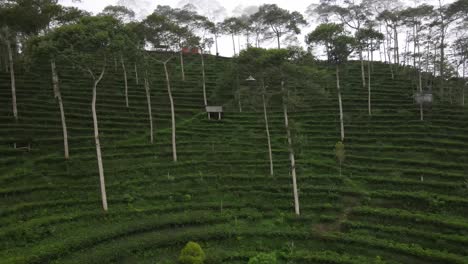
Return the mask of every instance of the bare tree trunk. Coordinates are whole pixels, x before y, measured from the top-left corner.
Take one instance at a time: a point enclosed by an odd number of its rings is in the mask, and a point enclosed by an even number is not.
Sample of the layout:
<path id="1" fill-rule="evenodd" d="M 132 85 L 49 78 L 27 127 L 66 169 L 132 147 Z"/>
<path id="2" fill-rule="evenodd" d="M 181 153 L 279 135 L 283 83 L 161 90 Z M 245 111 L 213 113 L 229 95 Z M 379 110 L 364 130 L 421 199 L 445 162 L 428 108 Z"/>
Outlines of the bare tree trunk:
<path id="1" fill-rule="evenodd" d="M 393 80 L 395 79 L 395 75 L 393 69 L 391 55 L 391 35 L 387 26 L 387 52 L 388 60 L 390 68 L 392 79 Z"/>
<path id="2" fill-rule="evenodd" d="M 185 81 L 185 77 L 184 62 L 183 53 L 184 52 L 180 51 L 180 55 L 181 71 L 182 81 Z"/>
<path id="3" fill-rule="evenodd" d="M 234 53 L 233 56 L 237 55 L 236 54 L 235 41 L 234 34 L 231 34 L 232 36 L 233 49 Z"/>
<path id="4" fill-rule="evenodd" d="M 53 85 L 54 95 L 58 102 L 60 110 L 62 127 L 63 132 L 64 146 L 64 155 L 66 160 L 70 159 L 69 158 L 69 157 L 68 134 L 64 110 L 63 103 L 60 90 L 59 83 L 58 75 L 56 69 L 56 65 L 55 60 L 51 60 L 52 77 Z"/>
<path id="5" fill-rule="evenodd" d="M 422 71 L 421 58 L 419 40 L 418 33 L 418 29 L 416 29 L 415 46 L 417 47 L 418 59 L 418 67 L 416 68 L 416 63 L 414 67 L 419 71 L 419 92 L 422 93 Z M 420 120 L 423 121 L 424 119 L 424 113 L 423 104 L 420 104 Z M 416 57 L 415 58 L 416 60 Z"/>
<path id="6" fill-rule="evenodd" d="M 134 63 L 135 77 L 136 81 L 136 85 L 139 85 L 139 81 L 138 70 L 136 62 Z"/>
<path id="7" fill-rule="evenodd" d="M 414 25 L 413 28 L 413 36 L 414 38 L 413 45 L 414 43 L 413 48 L 413 66 L 416 70 L 417 69 L 416 66 L 416 54 L 418 38 L 417 33 L 418 35 L 417 25 Z"/>
<path id="8" fill-rule="evenodd" d="M 277 41 L 278 49 L 281 49 L 281 45 L 280 40 L 281 36 L 277 33 Z"/>
<path id="9" fill-rule="evenodd" d="M 12 95 L 12 99 L 13 115 L 16 123 L 18 120 L 17 102 L 16 95 L 16 87 L 15 74 L 14 67 L 13 54 L 11 46 L 11 41 L 10 41 L 7 36 L 6 43 L 8 54 L 10 72 L 11 86 Z"/>
<path id="10" fill-rule="evenodd" d="M 216 52 L 216 56 L 219 56 L 219 49 L 218 42 L 218 38 L 215 34 L 215 40 Z"/>
<path id="11" fill-rule="evenodd" d="M 395 64 L 396 64 L 398 68 L 398 66 L 400 63 L 399 45 L 398 34 L 398 30 L 396 25 L 394 25 L 393 29 L 394 33 L 394 37 L 395 57 Z"/>
<path id="12" fill-rule="evenodd" d="M 169 73 L 167 67 L 167 62 L 168 61 L 164 62 L 164 67 L 166 78 L 168 92 L 171 108 L 171 112 L 172 132 L 172 143 L 173 161 L 177 163 L 177 158 L 176 139 L 176 133 L 175 114 L 175 110 L 171 87 L 170 82 Z"/>
<path id="13" fill-rule="evenodd" d="M 337 63 L 336 68 L 336 79 L 338 96 L 339 104 L 340 119 L 341 137 L 341 141 L 344 141 L 345 136 L 344 127 L 343 109 L 342 105 L 342 101 L 340 85 L 339 69 L 339 65 Z"/>
<path id="14" fill-rule="evenodd" d="M 123 71 L 124 75 L 125 93 L 125 97 L 126 105 L 127 109 L 129 107 L 128 90 L 128 86 L 127 73 L 123 56 L 124 55 L 120 54 L 120 58 L 121 64 Z"/>
<path id="15" fill-rule="evenodd" d="M 202 75 L 203 89 L 203 93 L 204 105 L 206 108 L 207 104 L 208 106 L 207 101 L 206 82 L 205 66 L 203 50 L 201 50 L 200 57 L 201 57 L 202 71 Z"/>
<path id="16" fill-rule="evenodd" d="M 465 93 L 466 85 L 468 82 L 466 80 L 466 62 L 467 58 L 465 56 L 463 64 L 463 78 L 462 95 L 462 106 L 465 106 Z"/>
<path id="17" fill-rule="evenodd" d="M 300 211 L 299 200 L 297 184 L 296 172 L 296 168 L 294 152 L 292 144 L 291 132 L 290 131 L 288 116 L 287 102 L 286 93 L 284 85 L 284 81 L 281 82 L 281 83 L 283 94 L 283 110 L 285 122 L 285 126 L 287 134 L 288 146 L 289 154 L 291 165 L 291 172 L 293 184 L 294 203 L 296 215 L 300 215 Z"/>
<path id="18" fill-rule="evenodd" d="M 368 112 L 369 116 L 372 116 L 371 99 L 371 72 L 372 64 L 371 60 L 368 60 Z M 370 45 L 372 51 L 372 42 Z"/>
<path id="19" fill-rule="evenodd" d="M 144 83 L 147 100 L 148 109 L 148 113 L 150 124 L 150 141 L 152 145 L 154 142 L 153 120 L 152 111 L 151 97 L 150 90 L 147 73 L 145 75 Z"/>
<path id="20" fill-rule="evenodd" d="M 105 66 L 104 66 L 100 75 L 96 80 L 92 74 L 94 80 L 93 91 L 92 106 L 92 110 L 94 130 L 94 134 L 96 149 L 97 156 L 98 166 L 100 181 L 100 186 L 102 199 L 102 203 L 104 211 L 108 210 L 106 190 L 105 183 L 104 172 L 102 158 L 100 141 L 96 108 L 97 90 L 97 86 L 102 79 L 105 73 Z"/>
<path id="21" fill-rule="evenodd" d="M 361 71 L 362 85 L 364 89 L 366 87 L 365 70 L 364 64 L 363 55 L 362 51 L 360 51 L 359 55 L 360 57 Z"/>
<path id="22" fill-rule="evenodd" d="M 237 36 L 238 48 L 239 52 L 239 54 L 242 49 L 241 48 L 240 39 L 240 35 Z"/>
<path id="23" fill-rule="evenodd" d="M 268 147 L 270 164 L 270 175 L 273 176 L 274 174 L 273 159 L 272 152 L 270 135 L 269 126 L 268 120 L 266 103 L 265 94 L 265 88 L 264 83 L 262 83 L 263 89 L 262 95 L 263 109 L 264 114 L 265 128 L 266 130 Z"/>

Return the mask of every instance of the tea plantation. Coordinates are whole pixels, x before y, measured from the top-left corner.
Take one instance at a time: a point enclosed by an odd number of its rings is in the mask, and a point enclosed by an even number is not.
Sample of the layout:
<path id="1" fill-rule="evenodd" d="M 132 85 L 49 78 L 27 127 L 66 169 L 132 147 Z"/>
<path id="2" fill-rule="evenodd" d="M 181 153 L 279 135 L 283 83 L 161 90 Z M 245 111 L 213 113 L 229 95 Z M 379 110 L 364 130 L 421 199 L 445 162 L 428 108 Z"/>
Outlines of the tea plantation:
<path id="1" fill-rule="evenodd" d="M 419 106 L 414 104 L 412 95 L 417 84 L 402 70 L 393 80 L 388 65 L 375 63 L 373 73 L 373 116 L 367 115 L 367 88 L 362 88 L 359 65 L 352 63 L 344 69 L 342 79 L 346 137 L 346 157 L 340 177 L 334 150 L 336 142 L 340 140 L 339 116 L 333 68 L 317 66 L 330 76 L 303 86 L 303 80 L 291 80 L 286 84 L 302 101 L 289 112 L 296 160 L 301 216 L 295 216 L 286 133 L 281 103 L 272 100 L 268 109 L 275 175 L 269 176 L 269 157 L 262 111 L 245 103 L 250 99 L 238 95 L 229 70 L 233 63 L 229 58 L 206 57 L 208 99 L 209 105 L 224 105 L 224 115 L 221 121 L 209 120 L 204 112 L 200 61 L 198 56 L 186 57 L 186 80 L 182 82 L 179 63 L 175 60 L 169 65 L 175 103 L 178 162 L 172 162 L 170 109 L 163 68 L 155 63 L 149 71 L 155 130 L 155 143 L 150 144 L 147 106 L 141 71 L 138 85 L 133 68 L 129 69 L 129 109 L 125 105 L 122 69 L 111 64 L 98 89 L 97 107 L 109 206 L 109 212 L 102 211 L 91 113 L 92 81 L 78 69 L 65 65 L 58 66 L 69 136 L 70 159 L 65 161 L 59 108 L 53 96 L 50 67 L 48 62 L 25 69 L 18 67 L 17 84 L 19 122 L 13 122 L 9 73 L 0 72 L 0 263 L 177 263 L 181 250 L 188 241 L 196 241 L 206 254 L 205 263 L 246 263 L 259 253 L 275 254 L 279 263 L 468 263 L 468 112 L 454 95 L 452 103 L 438 100 L 425 110 L 425 121 L 419 121 Z M 240 74 L 240 86 L 249 87 L 243 80 L 248 77 Z M 244 108 L 239 111 L 239 96 Z"/>

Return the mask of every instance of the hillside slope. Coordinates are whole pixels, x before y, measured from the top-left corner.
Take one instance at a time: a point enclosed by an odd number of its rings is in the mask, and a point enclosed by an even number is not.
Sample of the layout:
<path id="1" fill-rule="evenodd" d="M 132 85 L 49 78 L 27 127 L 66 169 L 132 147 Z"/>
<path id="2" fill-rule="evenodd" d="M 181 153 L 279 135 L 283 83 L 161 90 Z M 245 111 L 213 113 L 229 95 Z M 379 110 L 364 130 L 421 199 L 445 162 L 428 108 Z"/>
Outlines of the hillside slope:
<path id="1" fill-rule="evenodd" d="M 268 152 L 262 114 L 247 108 L 239 113 L 233 90 L 223 88 L 226 84 L 222 73 L 231 60 L 212 57 L 207 59 L 209 103 L 225 105 L 226 112 L 222 121 L 209 121 L 204 114 L 199 61 L 197 57 L 187 58 L 187 81 L 181 82 L 178 64 L 171 64 L 176 110 L 178 163 L 172 162 L 169 102 L 161 66 L 156 65 L 150 70 L 153 107 L 156 130 L 154 146 L 149 143 L 149 128 L 145 94 L 141 79 L 137 86 L 133 71 L 129 73 L 130 109 L 125 108 L 122 72 L 111 66 L 98 90 L 98 115 L 110 212 L 103 214 L 100 204 L 99 184 L 91 118 L 91 81 L 76 69 L 63 67 L 59 71 L 69 131 L 71 160 L 64 161 L 59 110 L 53 95 L 48 67 L 36 68 L 18 75 L 19 124 L 12 123 L 9 74 L 0 72 L 0 247 L 1 263 L 174 263 L 183 245 L 189 241 L 199 241 L 207 255 L 207 263 L 245 263 L 258 252 L 276 252 L 283 263 L 468 263 L 468 157 L 468 112 L 459 106 L 436 104 L 426 111 L 426 121 L 419 121 L 419 107 L 413 104 L 411 80 L 403 76 L 393 81 L 387 66 L 375 64 L 373 91 L 374 116 L 367 116 L 367 89 L 361 88 L 359 67 L 351 66 L 344 71 L 343 86 L 346 138 L 346 161 L 340 178 L 333 149 L 339 138 L 339 113 L 333 81 L 317 83 L 321 90 L 315 92 L 288 82 L 302 98 L 302 104 L 290 113 L 297 164 L 301 217 L 294 216 L 291 182 L 283 114 L 279 105 L 272 105 L 269 109 L 275 171 L 275 177 L 269 176 Z M 13 148 L 13 142 L 24 142 L 33 141 L 31 151 Z"/>

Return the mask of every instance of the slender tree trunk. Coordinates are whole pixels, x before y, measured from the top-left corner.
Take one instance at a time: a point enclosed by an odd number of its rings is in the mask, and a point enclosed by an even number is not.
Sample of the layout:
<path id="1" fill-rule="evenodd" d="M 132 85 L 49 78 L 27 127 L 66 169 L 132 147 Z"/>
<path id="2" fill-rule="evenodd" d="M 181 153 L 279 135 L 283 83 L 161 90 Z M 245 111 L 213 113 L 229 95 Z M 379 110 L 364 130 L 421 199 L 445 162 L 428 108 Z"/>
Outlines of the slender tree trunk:
<path id="1" fill-rule="evenodd" d="M 403 58 L 403 66 L 409 65 L 410 58 L 409 60 L 408 55 L 408 54 L 410 47 L 409 34 L 408 30 L 406 33 L 405 46 Z"/>
<path id="2" fill-rule="evenodd" d="M 242 49 L 241 48 L 240 39 L 240 35 L 237 36 L 238 48 L 239 52 L 239 54 Z"/>
<path id="3" fill-rule="evenodd" d="M 12 95 L 12 99 L 13 115 L 16 123 L 18 120 L 17 102 L 16 95 L 16 84 L 14 67 L 13 54 L 12 48 L 11 46 L 11 42 L 7 37 L 6 42 L 7 49 L 8 55 L 9 64 L 10 72 L 11 87 Z"/>
<path id="4" fill-rule="evenodd" d="M 466 79 L 466 62 L 467 58 L 465 56 L 463 63 L 463 78 L 462 95 L 462 106 L 465 106 L 465 94 L 466 84 L 468 83 Z"/>
<path id="5" fill-rule="evenodd" d="M 185 77 L 184 62 L 183 52 L 181 50 L 180 52 L 180 57 L 181 69 L 181 73 L 182 81 L 185 81 Z"/>
<path id="6" fill-rule="evenodd" d="M 104 211 L 108 210 L 106 190 L 105 183 L 104 172 L 102 158 L 100 141 L 99 134 L 97 115 L 96 108 L 97 90 L 97 86 L 102 79 L 105 73 L 105 66 L 104 66 L 100 75 L 96 80 L 92 74 L 94 80 L 93 91 L 92 106 L 92 110 L 94 130 L 94 134 L 96 149 L 97 156 L 98 166 L 100 181 L 100 186 L 102 199 L 102 203 Z"/>
<path id="7" fill-rule="evenodd" d="M 144 83 L 147 100 L 148 112 L 149 119 L 150 125 L 150 141 L 152 145 L 154 142 L 154 134 L 153 121 L 152 110 L 151 97 L 149 83 L 147 73 L 145 75 Z"/>
<path id="8" fill-rule="evenodd" d="M 139 85 L 139 81 L 138 70 L 136 62 L 134 63 L 135 77 L 136 81 L 136 85 Z"/>
<path id="9" fill-rule="evenodd" d="M 267 111 L 265 95 L 265 89 L 266 91 L 263 81 L 262 84 L 262 90 L 263 88 L 262 95 L 263 108 L 264 116 L 265 126 L 267 137 L 268 149 L 269 153 L 270 169 L 270 175 L 273 176 L 274 174 L 273 158 L 272 153 L 271 141 L 269 127 Z"/>
<path id="10" fill-rule="evenodd" d="M 395 76 L 392 63 L 391 54 L 391 34 L 387 26 L 387 52 L 388 60 L 390 68 L 392 79 L 393 81 L 395 78 Z"/>
<path id="11" fill-rule="evenodd" d="M 281 49 L 281 45 L 280 38 L 281 38 L 280 34 L 277 33 L 277 41 L 278 49 Z"/>
<path id="12" fill-rule="evenodd" d="M 414 39 L 413 44 L 413 65 L 414 69 L 418 69 L 416 67 L 416 55 L 418 36 L 417 37 L 418 33 L 417 27 L 416 23 L 413 27 L 413 35 Z"/>
<path id="13" fill-rule="evenodd" d="M 171 87 L 170 82 L 169 73 L 167 67 L 167 62 L 168 61 L 164 62 L 164 67 L 166 78 L 167 86 L 169 97 L 171 108 L 171 112 L 172 132 L 172 143 L 173 161 L 177 163 L 177 158 L 176 139 L 176 132 L 175 113 L 174 101 L 173 99 Z"/>
<path id="14" fill-rule="evenodd" d="M 341 93 L 340 82 L 339 70 L 339 66 L 337 63 L 336 68 L 336 80 L 338 96 L 339 105 L 340 119 L 341 137 L 341 141 L 344 141 L 345 136 L 344 125 L 343 110 Z"/>
<path id="15" fill-rule="evenodd" d="M 230 34 L 232 35 L 233 51 L 234 52 L 233 56 L 237 55 L 236 54 L 235 39 L 234 34 Z"/>
<path id="16" fill-rule="evenodd" d="M 219 56 L 219 49 L 218 42 L 218 38 L 215 34 L 215 40 L 216 52 L 216 56 Z"/>
<path id="17" fill-rule="evenodd" d="M 439 68 L 440 74 L 440 81 L 441 79 L 440 86 L 440 90 L 441 98 L 445 97 L 444 96 L 444 82 L 445 74 L 444 70 L 445 60 L 445 29 L 442 25 L 441 32 L 440 52 L 440 65 L 439 63 L 440 70 Z"/>
<path id="18" fill-rule="evenodd" d="M 394 38 L 395 56 L 395 64 L 396 64 L 398 68 L 398 66 L 400 63 L 399 45 L 398 34 L 398 29 L 396 25 L 395 24 L 393 28 L 394 34 Z"/>
<path id="19" fill-rule="evenodd" d="M 371 99 L 371 75 L 372 61 L 370 60 L 368 60 L 368 112 L 369 116 L 372 116 Z M 372 51 L 372 42 L 370 47 Z"/>
<path id="20" fill-rule="evenodd" d="M 363 56 L 362 49 L 359 54 L 360 57 L 361 71 L 362 85 L 364 89 L 366 87 L 365 70 L 365 69 Z"/>
<path id="21" fill-rule="evenodd" d="M 206 83 L 205 65 L 203 50 L 200 54 L 202 67 L 202 76 L 203 88 L 203 92 L 204 106 L 206 107 L 208 105 L 207 100 Z"/>
<path id="22" fill-rule="evenodd" d="M 286 128 L 288 144 L 289 156 L 291 164 L 291 172 L 293 184 L 294 203 L 296 215 L 300 215 L 300 211 L 299 198 L 297 184 L 296 172 L 296 168 L 294 152 L 292 144 L 292 140 L 291 133 L 289 125 L 288 115 L 287 102 L 286 93 L 284 85 L 284 81 L 281 82 L 281 83 L 283 94 L 283 110 L 285 122 L 285 128 Z"/>
<path id="23" fill-rule="evenodd" d="M 125 92 L 125 99 L 127 109 L 129 107 L 128 90 L 128 84 L 127 73 L 125 64 L 124 59 L 122 54 L 120 54 L 120 58 L 121 64 L 123 71 L 124 76 Z"/>
<path id="24" fill-rule="evenodd" d="M 420 46 L 419 42 L 418 29 L 416 29 L 415 45 L 417 49 L 418 63 L 417 69 L 415 64 L 415 69 L 419 70 L 417 71 L 419 72 L 418 76 L 419 88 L 419 92 L 422 93 L 422 68 L 421 61 Z M 424 113 L 423 104 L 420 104 L 420 120 L 423 121 L 424 119 Z"/>
<path id="25" fill-rule="evenodd" d="M 63 103 L 60 90 L 59 83 L 58 75 L 56 69 L 56 65 L 55 60 L 51 60 L 52 77 L 53 85 L 54 95 L 58 102 L 60 110 L 62 127 L 63 132 L 64 148 L 64 155 L 66 160 L 70 159 L 69 158 L 68 134 L 67 129 L 66 120 L 64 110 Z"/>

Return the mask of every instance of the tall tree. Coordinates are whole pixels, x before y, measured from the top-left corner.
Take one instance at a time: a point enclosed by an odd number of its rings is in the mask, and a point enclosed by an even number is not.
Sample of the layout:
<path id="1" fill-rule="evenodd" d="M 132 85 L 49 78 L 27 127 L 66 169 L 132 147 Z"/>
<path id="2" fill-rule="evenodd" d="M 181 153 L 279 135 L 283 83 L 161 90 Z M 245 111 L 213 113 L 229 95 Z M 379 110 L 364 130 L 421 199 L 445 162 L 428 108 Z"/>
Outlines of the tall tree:
<path id="1" fill-rule="evenodd" d="M 64 144 L 64 155 L 66 160 L 68 160 L 70 156 L 69 151 L 68 136 L 68 132 L 65 113 L 63 102 L 62 95 L 60 87 L 59 75 L 56 64 L 58 59 L 61 62 L 63 59 L 59 51 L 57 50 L 49 36 L 42 36 L 40 37 L 36 37 L 32 39 L 27 43 L 26 50 L 26 54 L 30 57 L 30 61 L 40 61 L 41 59 L 45 60 L 50 61 L 51 73 L 52 85 L 55 99 L 56 99 L 59 106 L 60 113 L 61 119 L 63 136 Z"/>
<path id="2" fill-rule="evenodd" d="M 40 32 L 49 28 L 52 20 L 61 12 L 61 6 L 59 5 L 57 0 L 43 0 L 39 1 L 29 0 L 5 0 L 0 2 L 0 43 L 4 43 L 6 47 L 8 55 L 10 77 L 11 83 L 13 116 L 16 122 L 18 119 L 18 114 L 16 96 L 16 85 L 14 63 L 14 56 L 16 53 L 16 47 L 18 47 L 18 36 L 25 38 L 39 34 Z"/>
<path id="3" fill-rule="evenodd" d="M 222 24 L 223 31 L 227 34 L 231 35 L 233 47 L 233 53 L 234 57 L 237 54 L 236 51 L 235 36 L 240 34 L 244 26 L 243 21 L 236 17 L 231 17 L 225 19 Z"/>
<path id="4" fill-rule="evenodd" d="M 263 21 L 260 13 L 256 13 L 252 14 L 249 18 L 249 22 L 251 30 L 255 36 L 255 47 L 260 48 L 263 40 L 270 39 L 272 36 L 271 32 L 269 32 L 269 26 L 263 23 Z"/>
<path id="5" fill-rule="evenodd" d="M 352 30 L 359 31 L 362 27 L 369 19 L 371 13 L 366 3 L 364 2 L 348 1 L 340 2 L 326 1 L 322 1 L 319 5 L 309 7 L 309 11 L 308 12 L 312 15 L 317 15 L 320 17 L 326 17 L 327 20 L 337 20 L 342 24 L 348 27 Z M 363 54 L 363 50 L 361 46 L 358 46 L 359 55 L 361 66 L 361 71 L 362 85 L 365 89 L 366 84 Z"/>
<path id="6" fill-rule="evenodd" d="M 380 43 L 384 38 L 383 34 L 375 30 L 371 27 L 367 28 L 363 28 L 359 29 L 356 33 L 356 42 L 359 49 L 361 53 L 365 50 L 367 50 L 368 56 L 368 81 L 367 85 L 368 91 L 368 113 L 370 117 L 372 115 L 371 98 L 371 77 L 373 58 L 372 53 L 376 50 Z"/>
<path id="7" fill-rule="evenodd" d="M 162 64 L 164 68 L 166 83 L 171 109 L 172 147 L 173 161 L 177 162 L 176 132 L 175 111 L 174 99 L 173 98 L 169 72 L 168 68 L 168 64 L 174 57 L 174 55 L 177 51 L 180 42 L 180 32 L 184 30 L 172 21 L 166 16 L 160 15 L 154 12 L 143 21 L 144 32 L 146 41 L 152 44 L 153 48 L 160 51 L 159 58 L 149 57 L 157 62 Z M 185 32 L 187 36 L 190 32 Z"/>
<path id="8" fill-rule="evenodd" d="M 185 77 L 184 60 L 182 48 L 185 46 L 189 47 L 194 44 L 191 42 L 199 30 L 203 28 L 205 24 L 208 19 L 205 17 L 198 14 L 190 8 L 190 5 L 187 5 L 182 8 L 172 8 L 169 6 L 164 6 L 158 5 L 156 9 L 153 14 L 165 17 L 170 21 L 171 21 L 179 27 L 174 28 L 174 32 L 178 39 L 179 59 L 180 59 L 182 80 L 185 81 Z"/>
<path id="9" fill-rule="evenodd" d="M 349 36 L 344 29 L 343 25 L 331 23 L 325 23 L 319 25 L 315 30 L 308 35 L 308 43 L 315 43 L 324 44 L 328 45 L 328 49 L 330 52 L 330 58 L 332 63 L 335 64 L 336 70 L 336 84 L 337 88 L 339 105 L 340 115 L 341 141 L 344 141 L 345 136 L 343 114 L 342 98 L 341 94 L 340 79 L 340 65 L 347 62 L 349 56 L 352 52 L 355 44 L 355 39 Z"/>
<path id="10" fill-rule="evenodd" d="M 260 7 L 256 15 L 260 18 L 264 25 L 267 25 L 275 35 L 277 39 L 278 50 L 281 48 L 281 38 L 285 35 L 289 34 L 293 34 L 297 35 L 301 33 L 300 27 L 308 24 L 301 13 L 295 11 L 291 12 L 285 9 L 280 8 L 275 4 L 265 4 Z"/>
<path id="11" fill-rule="evenodd" d="M 99 174 L 103 209 L 107 212 L 108 208 L 102 156 L 97 114 L 96 108 L 97 94 L 97 87 L 105 75 L 108 58 L 115 52 L 122 38 L 123 25 L 117 20 L 107 15 L 102 17 L 85 17 L 80 19 L 79 23 L 60 27 L 55 30 L 48 35 L 53 46 L 61 55 L 84 72 L 88 74 L 93 81 L 92 92 L 92 101 L 91 105 L 93 120 L 94 134 Z"/>

